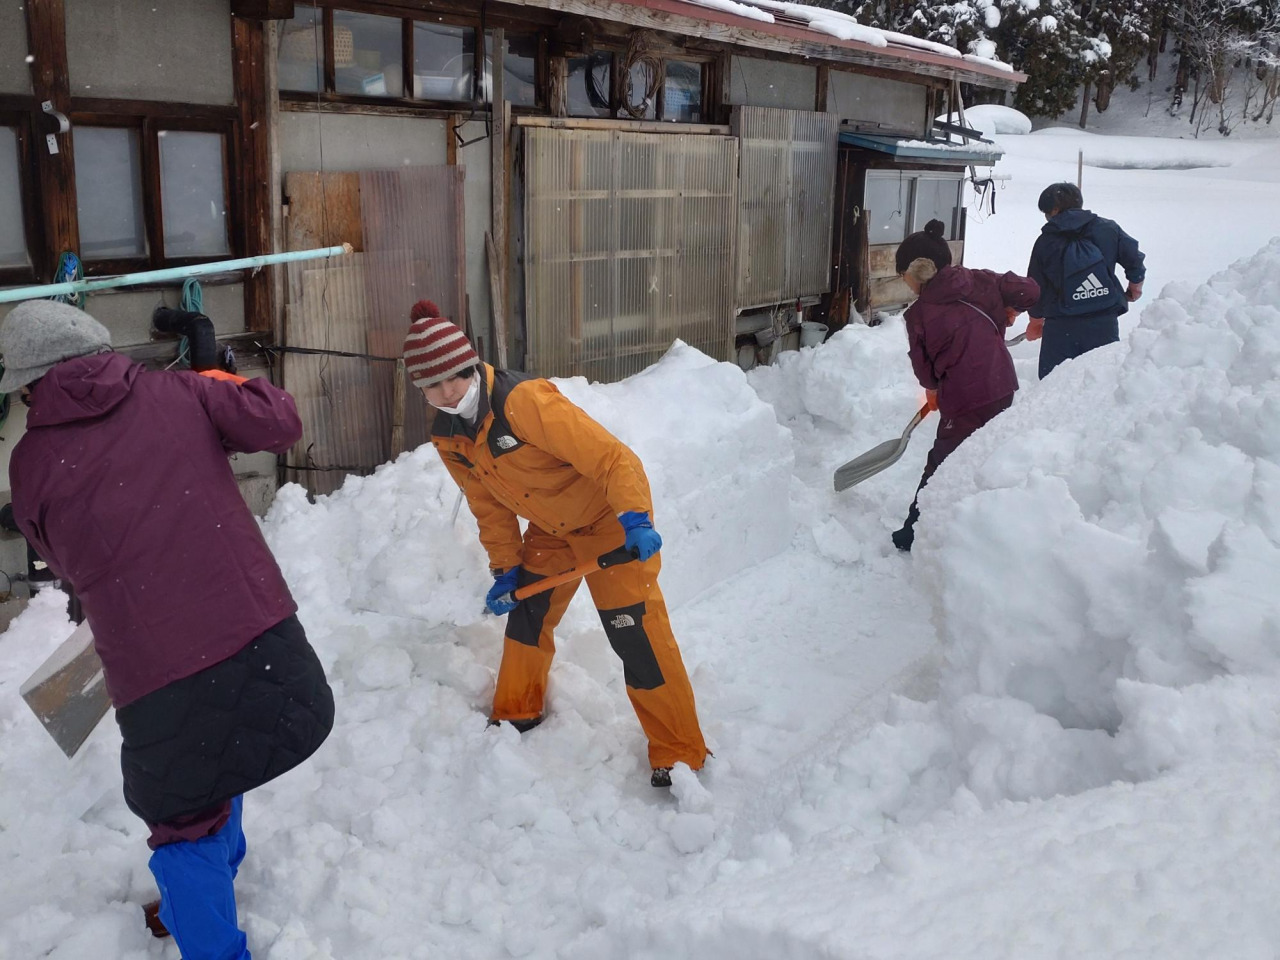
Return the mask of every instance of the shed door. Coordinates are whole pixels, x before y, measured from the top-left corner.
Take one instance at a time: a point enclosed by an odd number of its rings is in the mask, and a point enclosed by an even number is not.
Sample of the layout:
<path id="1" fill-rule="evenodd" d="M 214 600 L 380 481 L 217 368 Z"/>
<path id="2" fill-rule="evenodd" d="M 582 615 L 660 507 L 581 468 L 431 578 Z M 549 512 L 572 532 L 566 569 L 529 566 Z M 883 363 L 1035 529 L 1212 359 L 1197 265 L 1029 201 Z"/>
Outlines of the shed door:
<path id="1" fill-rule="evenodd" d="M 727 360 L 732 351 L 737 144 L 732 137 L 695 134 L 645 134 L 610 131 L 531 128 L 525 128 L 525 235 L 527 370 L 539 376 L 583 376 L 608 383 L 638 372 L 659 359 L 678 337 L 718 360 Z"/>

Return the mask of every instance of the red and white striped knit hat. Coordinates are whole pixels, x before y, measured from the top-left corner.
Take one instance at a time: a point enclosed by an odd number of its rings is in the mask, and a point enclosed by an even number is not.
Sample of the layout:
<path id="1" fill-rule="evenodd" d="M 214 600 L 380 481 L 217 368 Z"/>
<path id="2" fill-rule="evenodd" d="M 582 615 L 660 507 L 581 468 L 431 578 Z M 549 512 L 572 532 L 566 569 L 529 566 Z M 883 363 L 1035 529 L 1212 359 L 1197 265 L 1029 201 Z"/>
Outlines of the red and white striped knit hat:
<path id="1" fill-rule="evenodd" d="M 405 341 L 404 356 L 407 371 L 414 385 L 421 388 L 441 382 L 469 367 L 478 366 L 481 361 L 461 329 L 452 322 L 439 316 L 440 310 L 432 301 L 422 300 L 413 305 L 410 316 L 413 321 Z"/>

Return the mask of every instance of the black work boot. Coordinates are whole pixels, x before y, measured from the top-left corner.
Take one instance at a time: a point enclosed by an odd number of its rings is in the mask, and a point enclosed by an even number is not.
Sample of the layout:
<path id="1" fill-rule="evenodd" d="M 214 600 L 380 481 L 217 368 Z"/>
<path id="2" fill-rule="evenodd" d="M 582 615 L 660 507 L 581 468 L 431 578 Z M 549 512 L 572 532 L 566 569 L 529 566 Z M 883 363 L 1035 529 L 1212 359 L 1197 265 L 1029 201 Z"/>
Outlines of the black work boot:
<path id="1" fill-rule="evenodd" d="M 508 723 L 520 733 L 524 733 L 536 727 L 546 718 L 542 715 L 533 718 L 508 720 L 504 721 L 492 718 L 489 719 L 488 726 L 493 727 L 499 726 L 503 722 Z"/>
<path id="2" fill-rule="evenodd" d="M 660 767 L 652 769 L 650 784 L 656 788 L 670 788 L 672 784 L 670 767 Z"/>
<path id="3" fill-rule="evenodd" d="M 161 904 L 161 900 L 156 900 L 143 905 L 144 922 L 154 938 L 166 938 L 170 936 L 170 932 L 159 918 L 159 912 Z"/>

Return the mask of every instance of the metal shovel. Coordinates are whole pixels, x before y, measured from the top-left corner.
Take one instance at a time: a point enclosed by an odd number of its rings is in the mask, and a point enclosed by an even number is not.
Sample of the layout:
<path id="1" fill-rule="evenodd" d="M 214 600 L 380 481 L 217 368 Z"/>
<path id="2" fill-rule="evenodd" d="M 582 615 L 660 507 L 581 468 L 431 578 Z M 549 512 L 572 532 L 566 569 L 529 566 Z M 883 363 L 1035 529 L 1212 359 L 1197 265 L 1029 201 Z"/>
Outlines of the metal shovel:
<path id="1" fill-rule="evenodd" d="M 21 686 L 20 694 L 49 734 L 68 757 L 73 757 L 112 706 L 106 690 L 102 665 L 95 651 L 89 625 L 85 622 L 79 626 Z"/>
<path id="2" fill-rule="evenodd" d="M 834 489 L 838 492 L 858 484 L 895 463 L 906 450 L 912 432 L 930 411 L 931 407 L 926 403 L 915 415 L 899 438 L 883 442 L 860 456 L 841 465 L 834 473 Z"/>

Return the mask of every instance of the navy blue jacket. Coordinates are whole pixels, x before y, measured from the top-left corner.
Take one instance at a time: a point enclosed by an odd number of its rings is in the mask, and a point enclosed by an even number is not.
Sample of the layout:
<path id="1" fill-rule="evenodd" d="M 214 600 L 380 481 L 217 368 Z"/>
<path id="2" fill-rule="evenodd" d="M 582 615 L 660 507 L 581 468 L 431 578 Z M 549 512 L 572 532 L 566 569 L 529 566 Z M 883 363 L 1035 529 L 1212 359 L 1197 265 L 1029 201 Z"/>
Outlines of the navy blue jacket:
<path id="1" fill-rule="evenodd" d="M 1144 255 L 1133 238 L 1129 236 L 1114 222 L 1086 210 L 1076 208 L 1062 211 L 1047 222 L 1033 248 L 1027 275 L 1040 286 L 1041 299 L 1027 310 L 1030 316 L 1048 318 L 1062 317 L 1077 321 L 1119 317 L 1129 309 L 1125 291 L 1115 274 L 1116 264 L 1122 265 L 1129 283 L 1142 283 L 1145 277 Z M 1092 297 L 1091 310 L 1084 314 L 1068 308 L 1068 301 L 1076 291 L 1066 289 L 1065 262 L 1069 245 L 1078 237 L 1093 242 L 1102 253 L 1106 275 L 1095 278 L 1109 290 L 1108 295 Z"/>

